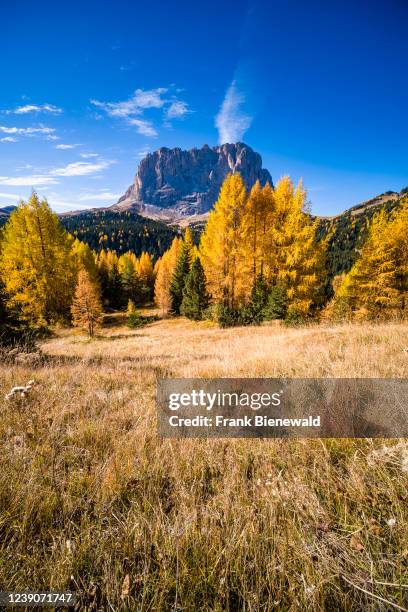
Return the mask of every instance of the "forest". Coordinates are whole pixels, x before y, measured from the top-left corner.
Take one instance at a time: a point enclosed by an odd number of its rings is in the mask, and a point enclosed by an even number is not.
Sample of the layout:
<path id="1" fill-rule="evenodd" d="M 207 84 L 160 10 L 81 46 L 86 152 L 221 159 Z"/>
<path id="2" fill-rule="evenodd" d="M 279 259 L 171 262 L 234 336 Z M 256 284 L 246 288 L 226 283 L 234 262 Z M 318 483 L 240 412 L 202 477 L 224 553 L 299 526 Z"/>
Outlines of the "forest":
<path id="1" fill-rule="evenodd" d="M 332 278 L 337 275 L 349 271 L 358 257 L 362 246 L 366 238 L 373 216 L 384 209 L 390 215 L 395 208 L 399 206 L 400 200 L 389 199 L 382 203 L 363 208 L 359 207 L 354 207 L 333 218 L 320 218 L 318 232 L 318 236 L 322 239 L 328 236 L 327 255 L 327 267 L 329 276 Z M 401 198 L 408 193 L 408 188 L 401 191 Z"/>
<path id="2" fill-rule="evenodd" d="M 296 187 L 288 176 L 283 178 L 273 187 L 256 183 L 248 194 L 239 173 L 226 178 L 198 243 L 188 227 L 182 236 L 160 223 L 160 234 L 155 222 L 128 221 L 126 233 L 121 230 L 125 217 L 114 213 L 101 213 L 112 225 L 109 235 L 101 232 L 94 249 L 87 243 L 86 224 L 81 229 L 83 216 L 73 217 L 76 225 L 67 231 L 49 205 L 35 193 L 13 211 L 1 233 L 0 250 L 0 282 L 1 336 L 3 343 L 13 341 L 26 330 L 43 329 L 56 324 L 71 324 L 84 329 L 92 336 L 99 325 L 103 311 L 127 310 L 130 324 L 136 326 L 143 323 L 138 311 L 139 307 L 155 303 L 162 316 L 184 316 L 193 320 L 210 319 L 222 327 L 238 325 L 258 325 L 265 321 L 279 319 L 290 325 L 322 320 L 405 319 L 407 310 L 408 282 L 408 198 L 402 199 L 397 207 L 386 206 L 368 217 L 353 217 L 352 226 L 358 241 L 357 256 L 351 257 L 344 245 L 351 235 L 341 226 L 329 227 L 323 236 L 321 221 L 312 217 L 308 208 L 306 191 L 300 182 Z M 130 235 L 138 241 L 139 255 L 127 248 Z M 340 263 L 332 258 L 335 244 L 345 259 Z M 155 233 L 155 247 L 153 251 L 149 226 Z"/>
<path id="3" fill-rule="evenodd" d="M 115 212 L 107 210 L 97 210 L 73 215 L 60 215 L 60 221 L 64 228 L 71 234 L 89 245 L 93 251 L 108 250 L 115 250 L 119 255 L 131 250 L 139 255 L 144 251 L 148 252 L 155 258 L 159 257 L 169 247 L 174 236 L 178 234 L 178 228 L 172 227 L 158 221 L 143 217 L 131 211 Z"/>

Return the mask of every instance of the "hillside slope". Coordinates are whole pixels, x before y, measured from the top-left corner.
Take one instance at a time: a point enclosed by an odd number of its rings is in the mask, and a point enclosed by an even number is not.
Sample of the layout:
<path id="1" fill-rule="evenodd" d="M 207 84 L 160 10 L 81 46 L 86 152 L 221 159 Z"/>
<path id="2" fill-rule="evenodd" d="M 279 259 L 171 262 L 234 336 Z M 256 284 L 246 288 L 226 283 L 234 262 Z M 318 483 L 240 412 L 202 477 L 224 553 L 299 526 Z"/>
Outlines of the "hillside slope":
<path id="1" fill-rule="evenodd" d="M 352 267 L 366 238 L 371 219 L 375 214 L 384 208 L 389 214 L 396 208 L 407 194 L 408 190 L 404 189 L 400 193 L 388 191 L 372 199 L 357 205 L 334 217 L 321 217 L 319 224 L 319 236 L 323 238 L 329 235 L 327 264 L 330 277 L 346 272 Z"/>

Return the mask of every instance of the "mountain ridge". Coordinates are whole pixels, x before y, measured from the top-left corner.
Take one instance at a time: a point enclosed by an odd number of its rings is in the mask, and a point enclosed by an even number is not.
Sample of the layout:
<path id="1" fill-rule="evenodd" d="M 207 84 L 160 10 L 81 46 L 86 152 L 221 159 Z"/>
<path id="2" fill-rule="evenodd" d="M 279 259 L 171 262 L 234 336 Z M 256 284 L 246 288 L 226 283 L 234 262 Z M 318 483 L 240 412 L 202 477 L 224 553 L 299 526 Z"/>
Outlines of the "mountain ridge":
<path id="1" fill-rule="evenodd" d="M 145 216 L 167 218 L 173 220 L 205 214 L 210 210 L 218 197 L 220 188 L 228 173 L 240 173 L 247 189 L 251 189 L 258 179 L 263 186 L 268 182 L 273 185 L 272 178 L 268 170 L 262 168 L 262 156 L 244 143 L 238 142 L 234 144 L 228 143 L 213 147 L 206 146 L 186 150 L 163 147 L 145 156 L 140 162 L 133 182 L 124 194 L 112 208 L 122 210 L 134 209 Z"/>

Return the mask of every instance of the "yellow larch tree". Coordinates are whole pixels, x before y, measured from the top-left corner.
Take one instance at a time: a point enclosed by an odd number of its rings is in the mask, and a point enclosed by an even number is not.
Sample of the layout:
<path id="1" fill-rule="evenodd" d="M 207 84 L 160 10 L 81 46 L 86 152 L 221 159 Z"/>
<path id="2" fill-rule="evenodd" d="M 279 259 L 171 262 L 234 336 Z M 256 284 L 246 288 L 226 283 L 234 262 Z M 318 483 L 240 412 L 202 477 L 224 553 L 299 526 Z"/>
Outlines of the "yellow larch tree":
<path id="1" fill-rule="evenodd" d="M 180 253 L 182 242 L 181 238 L 176 237 L 173 240 L 171 247 L 163 255 L 159 261 L 157 269 L 155 284 L 155 301 L 160 310 L 163 315 L 167 315 L 171 309 L 171 304 L 170 287 L 177 260 Z"/>
<path id="2" fill-rule="evenodd" d="M 138 277 L 140 281 L 142 294 L 143 292 L 147 300 L 153 299 L 154 283 L 154 269 L 152 257 L 148 252 L 143 252 L 138 260 L 136 269 Z"/>
<path id="3" fill-rule="evenodd" d="M 71 308 L 72 317 L 74 326 L 85 329 L 90 337 L 93 337 L 96 329 L 100 324 L 102 317 L 102 308 L 100 298 L 99 288 L 93 283 L 88 273 L 85 269 L 81 269 L 78 274 L 78 279 L 73 301 Z"/>
<path id="4" fill-rule="evenodd" d="M 85 269 L 88 273 L 90 278 L 93 283 L 99 283 L 98 270 L 97 265 L 95 259 L 95 255 L 88 245 L 78 239 L 75 239 L 72 246 L 72 252 L 74 256 L 76 263 L 78 271 L 81 269 Z"/>
<path id="5" fill-rule="evenodd" d="M 408 311 L 408 200 L 405 200 L 390 216 L 384 209 L 373 217 L 367 238 L 364 244 L 360 255 L 353 267 L 345 277 L 335 293 L 333 311 L 340 311 L 346 316 L 357 318 L 388 318 L 393 317 L 406 318 Z"/>
<path id="6" fill-rule="evenodd" d="M 248 290 L 245 280 L 245 270 L 242 265 L 243 261 L 243 240 L 242 219 L 244 214 L 247 197 L 247 193 L 241 176 L 238 174 L 228 175 L 221 188 L 218 199 L 209 215 L 207 223 L 200 242 L 200 255 L 207 282 L 208 291 L 216 302 L 220 302 L 231 308 L 237 307 L 242 301 Z"/>
<path id="7" fill-rule="evenodd" d="M 269 274 L 268 270 L 271 264 L 271 247 L 273 242 L 271 233 L 275 224 L 275 212 L 274 191 L 269 182 L 262 188 L 258 180 L 250 191 L 246 204 L 242 220 L 243 261 L 242 265 L 248 278 L 247 282 L 248 290 L 250 290 L 258 276 L 261 275 L 267 278 Z"/>
<path id="8" fill-rule="evenodd" d="M 75 285 L 76 267 L 72 249 L 73 238 L 67 234 L 60 224 L 57 215 L 51 211 L 46 200 L 40 200 L 34 191 L 27 202 L 21 202 L 17 208 L 11 215 L 4 229 L 0 265 L 0 274 L 12 304 L 19 305 L 26 319 L 33 323 L 49 323 L 69 319 L 71 303 Z"/>
<path id="9" fill-rule="evenodd" d="M 304 317 L 311 315 L 314 309 L 320 306 L 323 301 L 323 291 L 325 272 L 324 263 L 326 243 L 317 239 L 317 222 L 311 218 L 306 202 L 306 192 L 301 183 L 295 188 L 289 177 L 285 177 L 277 183 L 274 191 L 275 205 L 275 223 L 271 229 L 270 239 L 271 261 L 269 279 L 272 285 L 282 285 L 286 290 L 288 301 L 288 312 L 295 312 Z"/>

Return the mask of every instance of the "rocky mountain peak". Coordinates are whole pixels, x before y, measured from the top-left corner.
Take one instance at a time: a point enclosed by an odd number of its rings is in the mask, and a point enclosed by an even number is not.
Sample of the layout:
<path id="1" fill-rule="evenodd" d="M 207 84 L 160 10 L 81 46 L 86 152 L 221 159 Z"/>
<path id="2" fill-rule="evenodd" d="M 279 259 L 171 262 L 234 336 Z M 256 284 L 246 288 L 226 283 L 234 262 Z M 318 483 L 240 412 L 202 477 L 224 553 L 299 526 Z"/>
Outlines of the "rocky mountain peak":
<path id="1" fill-rule="evenodd" d="M 141 160 L 133 183 L 113 208 L 118 209 L 126 209 L 131 208 L 148 216 L 167 216 L 171 213 L 176 217 L 199 215 L 209 211 L 217 199 L 221 185 L 228 173 L 240 173 L 249 190 L 258 179 L 263 186 L 267 182 L 272 183 L 272 179 L 268 171 L 262 168 L 262 157 L 246 144 L 238 142 L 234 144 L 225 144 L 214 147 L 206 145 L 186 151 L 179 148 L 162 147 Z"/>

